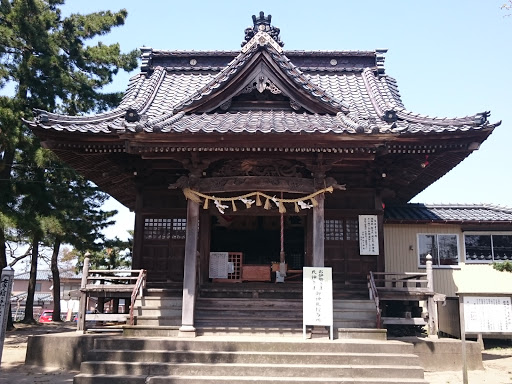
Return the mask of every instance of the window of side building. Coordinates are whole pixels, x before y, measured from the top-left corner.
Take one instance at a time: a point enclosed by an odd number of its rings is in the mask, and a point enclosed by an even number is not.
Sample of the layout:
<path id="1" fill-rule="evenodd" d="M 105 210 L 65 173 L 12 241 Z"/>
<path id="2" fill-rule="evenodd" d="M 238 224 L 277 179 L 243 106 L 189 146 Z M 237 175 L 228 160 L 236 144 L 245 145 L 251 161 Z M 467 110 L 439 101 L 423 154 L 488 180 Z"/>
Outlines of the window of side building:
<path id="1" fill-rule="evenodd" d="M 465 256 L 466 263 L 490 263 L 497 262 L 512 261 L 512 233 L 508 232 L 498 233 L 465 232 L 464 236 Z"/>
<path id="2" fill-rule="evenodd" d="M 418 240 L 419 266 L 424 268 L 426 265 L 426 257 L 429 253 L 432 257 L 432 262 L 434 267 L 444 267 L 457 266 L 459 263 L 459 246 L 458 235 L 454 234 L 418 234 Z"/>

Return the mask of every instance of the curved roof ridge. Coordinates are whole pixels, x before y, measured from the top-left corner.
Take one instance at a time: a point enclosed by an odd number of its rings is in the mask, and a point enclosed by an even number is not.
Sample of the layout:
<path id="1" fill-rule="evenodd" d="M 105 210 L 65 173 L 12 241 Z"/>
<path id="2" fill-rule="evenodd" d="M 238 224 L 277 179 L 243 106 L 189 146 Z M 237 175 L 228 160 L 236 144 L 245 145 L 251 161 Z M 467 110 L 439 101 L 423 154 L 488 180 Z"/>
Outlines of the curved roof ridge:
<path id="1" fill-rule="evenodd" d="M 214 89 L 219 87 L 222 84 L 227 82 L 238 70 L 246 61 L 252 57 L 257 50 L 257 46 L 255 45 L 245 52 L 239 52 L 237 56 L 210 81 L 183 100 L 175 106 L 175 110 L 180 110 L 193 103 L 194 101 L 202 99 L 205 95 L 209 95 Z"/>
<path id="2" fill-rule="evenodd" d="M 388 110 L 393 108 L 393 106 L 386 102 L 383 96 L 382 96 L 380 88 L 374 75 L 372 70 L 368 68 L 365 68 L 362 73 L 363 82 L 370 98 L 372 104 L 375 110 L 379 116 L 383 117 Z"/>
<path id="3" fill-rule="evenodd" d="M 339 100 L 332 95 L 326 90 L 321 88 L 313 82 L 296 66 L 287 58 L 285 54 L 281 54 L 277 52 L 269 52 L 276 62 L 288 75 L 292 80 L 303 88 L 316 98 L 337 108 L 341 109 L 342 112 L 348 113 L 350 110 L 350 105 L 342 100 Z"/>
<path id="4" fill-rule="evenodd" d="M 414 113 L 408 110 L 403 107 L 395 106 L 394 110 L 399 118 L 410 122 L 428 124 L 434 124 L 442 126 L 464 125 L 479 126 L 483 125 L 487 123 L 487 117 L 490 116 L 490 112 L 477 113 L 474 115 L 470 115 L 463 117 L 454 117 L 450 118 L 446 117 L 434 117 L 426 115 L 422 115 L 418 113 Z"/>
<path id="5" fill-rule="evenodd" d="M 305 91 L 318 100 L 346 113 L 349 113 L 349 104 L 336 98 L 327 91 L 310 81 L 308 77 L 296 66 L 291 63 L 284 53 L 278 51 L 270 44 L 254 44 L 243 50 L 223 69 L 208 83 L 202 87 L 175 106 L 175 110 L 180 110 L 209 95 L 236 75 L 239 71 L 256 53 L 261 47 L 266 50 L 274 61 L 283 71 L 289 79 L 298 85 Z"/>
<path id="6" fill-rule="evenodd" d="M 451 118 L 445 117 L 433 117 L 412 112 L 408 110 L 403 106 L 397 104 L 392 90 L 389 90 L 392 98 L 387 97 L 388 102 L 382 93 L 381 85 L 375 77 L 369 68 L 365 68 L 362 73 L 363 80 L 371 101 L 377 113 L 383 117 L 387 113 L 391 111 L 395 113 L 397 119 L 406 121 L 410 123 L 417 123 L 441 126 L 453 126 L 466 125 L 478 127 L 479 126 L 488 125 L 487 119 L 490 115 L 490 112 L 483 112 L 463 117 L 455 117 Z"/>
<path id="7" fill-rule="evenodd" d="M 142 81 L 134 81 L 129 85 L 136 88 L 129 93 L 134 93 L 121 101 L 119 106 L 109 111 L 87 116 L 82 115 L 72 116 L 50 112 L 40 109 L 34 109 L 35 121 L 23 120 L 28 124 L 34 126 L 39 123 L 43 125 L 83 125 L 99 123 L 111 121 L 123 116 L 129 108 L 133 108 L 139 113 L 144 113 L 150 106 L 152 101 L 155 97 L 159 86 L 162 82 L 165 75 L 165 70 L 161 68 L 155 68 L 157 75 L 154 80 L 151 80 L 154 75 L 150 76 L 150 81 L 146 88 L 150 90 L 143 99 L 138 101 L 138 103 L 134 103 L 137 99 L 142 87 Z M 124 94 L 127 95 L 129 91 Z M 132 79 L 136 77 L 135 75 Z"/>
<path id="8" fill-rule="evenodd" d="M 128 107 L 124 107 L 119 106 L 110 111 L 88 116 L 80 115 L 72 116 L 49 112 L 41 109 L 33 109 L 35 117 L 34 121 L 23 119 L 24 122 L 32 126 L 35 126 L 39 124 L 44 125 L 53 125 L 57 124 L 72 125 L 81 125 L 97 123 L 113 120 L 125 114 Z"/>
<path id="9" fill-rule="evenodd" d="M 139 101 L 138 99 L 138 92 L 134 97 L 134 101 L 128 107 L 135 109 L 139 114 L 143 114 L 150 108 L 152 103 L 155 98 L 162 83 L 166 76 L 166 72 L 163 67 L 157 66 L 159 67 L 154 68 L 153 73 L 149 77 L 149 81 L 146 88 L 142 92 L 144 93 Z"/>

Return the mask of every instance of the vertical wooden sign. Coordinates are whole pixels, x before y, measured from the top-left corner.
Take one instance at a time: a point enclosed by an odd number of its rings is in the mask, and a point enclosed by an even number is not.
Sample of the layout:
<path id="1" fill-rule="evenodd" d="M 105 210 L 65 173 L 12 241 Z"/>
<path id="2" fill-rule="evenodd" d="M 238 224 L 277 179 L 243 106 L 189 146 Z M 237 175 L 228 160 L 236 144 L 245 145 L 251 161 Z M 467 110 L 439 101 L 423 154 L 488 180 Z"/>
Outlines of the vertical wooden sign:
<path id="1" fill-rule="evenodd" d="M 209 273 L 209 278 L 228 278 L 228 273 L 230 272 L 229 267 L 228 256 L 229 258 L 228 252 L 210 252 Z"/>
<path id="2" fill-rule="evenodd" d="M 360 255 L 379 255 L 379 249 L 378 226 L 378 220 L 377 215 L 359 215 L 359 235 Z"/>
<path id="3" fill-rule="evenodd" d="M 330 326 L 330 339 L 333 340 L 333 305 L 332 282 L 332 268 L 324 267 L 303 267 L 303 334 L 306 339 L 306 325 L 323 326 Z"/>
<path id="4" fill-rule="evenodd" d="M 1 360 L 3 349 L 6 332 L 7 323 L 9 314 L 10 302 L 13 281 L 14 275 L 14 270 L 10 267 L 6 267 L 1 271 L 0 290 L 0 363 Z"/>

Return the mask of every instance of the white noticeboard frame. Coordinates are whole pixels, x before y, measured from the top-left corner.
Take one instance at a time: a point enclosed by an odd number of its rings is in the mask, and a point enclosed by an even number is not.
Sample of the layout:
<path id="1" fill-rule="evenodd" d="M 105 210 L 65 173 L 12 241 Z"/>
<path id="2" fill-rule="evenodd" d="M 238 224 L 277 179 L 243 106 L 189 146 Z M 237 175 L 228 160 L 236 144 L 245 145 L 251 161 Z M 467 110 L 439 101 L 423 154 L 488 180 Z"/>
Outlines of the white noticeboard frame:
<path id="1" fill-rule="evenodd" d="M 228 252 L 210 252 L 209 269 L 209 278 L 215 279 L 216 278 L 228 278 L 229 268 L 229 257 Z"/>
<path id="2" fill-rule="evenodd" d="M 477 334 L 493 334 L 512 335 L 512 293 L 457 293 L 459 297 L 460 329 L 461 333 L 463 365 L 463 384 L 468 384 L 467 362 L 466 349 L 466 333 Z"/>
<path id="3" fill-rule="evenodd" d="M 359 239 L 360 255 L 379 255 L 378 216 L 376 215 L 359 215 Z"/>
<path id="4" fill-rule="evenodd" d="M 473 296 L 464 296 L 463 301 L 465 325 L 465 333 L 512 333 L 512 302 L 510 297 Z"/>
<path id="5" fill-rule="evenodd" d="M 328 267 L 303 267 L 303 335 L 306 339 L 306 325 L 323 326 L 330 326 L 330 339 L 333 340 L 333 305 L 332 282 L 332 268 Z"/>

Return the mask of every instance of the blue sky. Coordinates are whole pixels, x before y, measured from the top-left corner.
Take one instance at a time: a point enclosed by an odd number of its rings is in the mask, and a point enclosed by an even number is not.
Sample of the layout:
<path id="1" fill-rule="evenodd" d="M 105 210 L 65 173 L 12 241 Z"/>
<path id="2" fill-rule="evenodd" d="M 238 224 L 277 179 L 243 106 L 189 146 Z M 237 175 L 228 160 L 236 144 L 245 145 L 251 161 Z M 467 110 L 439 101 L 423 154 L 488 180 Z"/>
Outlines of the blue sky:
<path id="1" fill-rule="evenodd" d="M 504 121 L 480 148 L 444 177 L 413 199 L 413 202 L 436 203 L 484 203 L 512 207 L 512 182 L 507 155 L 511 151 L 512 135 L 511 77 L 508 73 L 511 63 L 512 16 L 507 17 L 507 12 L 499 8 L 506 0 L 483 0 L 455 1 L 441 0 L 419 1 L 341 1 L 257 1 L 173 1 L 91 0 L 85 1 L 71 0 L 65 7 L 65 12 L 87 13 L 104 9 L 116 10 L 124 8 L 128 11 L 127 24 L 98 39 L 105 43 L 119 42 L 123 52 L 146 45 L 156 49 L 179 50 L 238 50 L 244 35 L 244 29 L 252 24 L 251 16 L 261 11 L 272 14 L 272 23 L 281 29 L 281 39 L 288 50 L 370 50 L 387 47 L 385 66 L 387 74 L 396 78 L 406 108 L 414 112 L 434 116 L 450 117 L 472 115 L 478 112 L 491 110 L 490 122 Z M 118 225 L 107 233 L 125 237 L 125 230 L 133 228 L 133 215 L 113 202 L 109 207 L 119 208 Z M 124 90 L 129 79 L 130 74 L 120 74 L 111 87 L 116 90 Z"/>

